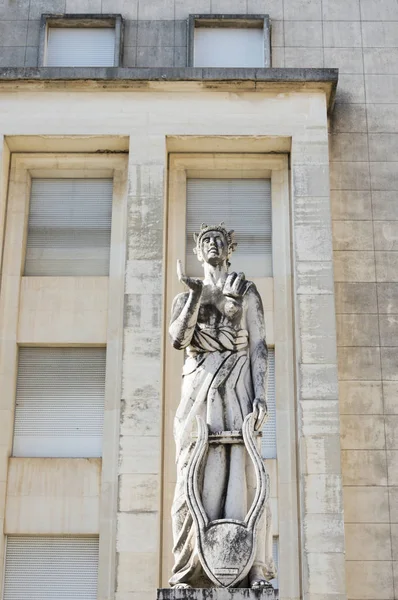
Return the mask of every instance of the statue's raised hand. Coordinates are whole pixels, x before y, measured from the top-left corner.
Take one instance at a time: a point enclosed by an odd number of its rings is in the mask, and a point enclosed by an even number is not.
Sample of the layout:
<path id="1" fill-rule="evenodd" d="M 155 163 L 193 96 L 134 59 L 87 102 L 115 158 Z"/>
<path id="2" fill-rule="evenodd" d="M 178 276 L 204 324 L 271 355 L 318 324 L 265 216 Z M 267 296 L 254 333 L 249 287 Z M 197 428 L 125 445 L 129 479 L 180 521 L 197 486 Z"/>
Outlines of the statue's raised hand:
<path id="1" fill-rule="evenodd" d="M 227 277 L 223 289 L 223 295 L 229 296 L 233 298 L 237 298 L 242 297 L 250 286 L 252 282 L 248 282 L 245 278 L 245 274 L 242 272 L 238 273 L 232 272 Z"/>
<path id="2" fill-rule="evenodd" d="M 187 286 L 192 291 L 200 294 L 203 288 L 203 283 L 202 279 L 194 277 L 188 277 L 183 273 L 181 260 L 177 259 L 177 274 L 179 281 Z"/>

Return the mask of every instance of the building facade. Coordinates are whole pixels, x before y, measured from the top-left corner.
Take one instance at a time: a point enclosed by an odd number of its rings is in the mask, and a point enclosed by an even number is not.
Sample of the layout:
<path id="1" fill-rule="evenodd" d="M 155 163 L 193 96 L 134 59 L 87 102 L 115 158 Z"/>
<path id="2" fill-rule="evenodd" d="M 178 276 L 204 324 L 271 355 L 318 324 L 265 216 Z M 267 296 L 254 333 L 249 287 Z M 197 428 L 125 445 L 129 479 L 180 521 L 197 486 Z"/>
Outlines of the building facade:
<path id="1" fill-rule="evenodd" d="M 175 481 L 173 420 L 180 393 L 182 357 L 168 344 L 167 329 L 172 298 L 181 290 L 174 267 L 180 257 L 190 275 L 200 274 L 191 256 L 192 234 L 203 222 L 224 222 L 235 229 L 239 246 L 231 265 L 255 281 L 263 299 L 270 351 L 269 420 L 263 435 L 263 454 L 271 479 L 274 549 L 280 572 L 273 583 L 282 600 L 391 600 L 398 595 L 398 254 L 397 164 L 394 152 L 398 144 L 398 3 L 394 0 L 25 0 L 0 0 L 0 375 L 1 381 L 0 546 L 3 598 L 97 598 L 101 600 L 150 600 L 158 587 L 167 587 L 172 565 L 171 504 Z"/>

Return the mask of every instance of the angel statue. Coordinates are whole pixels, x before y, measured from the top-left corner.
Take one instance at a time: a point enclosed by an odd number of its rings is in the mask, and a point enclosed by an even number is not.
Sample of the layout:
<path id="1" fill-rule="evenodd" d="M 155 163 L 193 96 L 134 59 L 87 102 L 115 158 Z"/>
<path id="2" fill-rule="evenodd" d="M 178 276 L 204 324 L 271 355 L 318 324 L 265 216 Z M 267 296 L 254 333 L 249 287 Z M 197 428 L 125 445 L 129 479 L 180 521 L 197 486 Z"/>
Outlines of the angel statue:
<path id="1" fill-rule="evenodd" d="M 174 298 L 169 332 L 174 348 L 186 351 L 181 398 L 175 417 L 174 432 L 176 447 L 177 479 L 172 509 L 174 567 L 169 582 L 171 586 L 182 588 L 215 586 L 265 588 L 276 575 L 272 554 L 271 516 L 268 498 L 258 492 L 258 480 L 242 434 L 246 422 L 251 419 L 253 436 L 258 436 L 267 416 L 266 394 L 268 371 L 268 358 L 262 301 L 254 283 L 246 280 L 244 273 L 229 273 L 230 257 L 236 246 L 233 233 L 222 224 L 215 226 L 202 225 L 199 233 L 194 235 L 196 245 L 194 252 L 204 268 L 204 279 L 186 276 L 183 272 L 181 262 L 177 263 L 178 279 L 189 289 Z M 187 491 L 192 476 L 195 435 L 199 421 L 205 424 L 208 447 L 203 451 L 204 463 L 191 489 L 198 492 L 203 531 L 207 534 L 206 542 L 199 544 L 200 528 Z M 247 514 L 257 501 L 256 532 L 251 542 L 236 542 L 240 534 L 236 528 L 248 522 Z M 207 564 L 200 550 L 207 544 L 207 552 L 213 553 Z M 264 468 L 255 443 L 256 460 L 260 470 Z M 210 538 L 207 523 L 219 525 Z M 240 560 L 246 563 L 244 578 L 237 565 Z M 212 573 L 210 564 L 213 559 L 217 564 Z M 249 551 L 247 560 L 238 557 Z M 252 543 L 253 549 L 245 548 Z"/>

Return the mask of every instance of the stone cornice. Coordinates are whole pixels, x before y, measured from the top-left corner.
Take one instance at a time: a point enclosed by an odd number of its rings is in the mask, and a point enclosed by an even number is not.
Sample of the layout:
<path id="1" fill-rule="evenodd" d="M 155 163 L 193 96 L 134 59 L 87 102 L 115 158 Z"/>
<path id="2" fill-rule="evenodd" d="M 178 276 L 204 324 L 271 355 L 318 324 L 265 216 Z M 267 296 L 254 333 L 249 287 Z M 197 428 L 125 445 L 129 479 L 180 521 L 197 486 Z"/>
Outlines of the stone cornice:
<path id="1" fill-rule="evenodd" d="M 189 91 L 189 90 L 250 91 L 285 93 L 299 91 L 323 91 L 326 95 L 329 109 L 332 109 L 338 78 L 338 69 L 313 69 L 263 68 L 257 69 L 243 68 L 239 69 L 185 67 L 149 68 L 99 67 L 56 67 L 22 68 L 0 68 L 0 90 L 11 90 L 27 88 L 32 89 L 89 89 L 113 89 Z"/>

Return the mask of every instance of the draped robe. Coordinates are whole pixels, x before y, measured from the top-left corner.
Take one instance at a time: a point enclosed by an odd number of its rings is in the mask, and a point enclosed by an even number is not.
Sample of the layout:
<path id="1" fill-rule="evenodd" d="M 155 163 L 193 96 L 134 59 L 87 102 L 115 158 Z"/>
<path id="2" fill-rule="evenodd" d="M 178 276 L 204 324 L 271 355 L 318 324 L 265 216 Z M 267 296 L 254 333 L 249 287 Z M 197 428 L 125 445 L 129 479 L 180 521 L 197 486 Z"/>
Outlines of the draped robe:
<path id="1" fill-rule="evenodd" d="M 195 587 L 213 587 L 201 568 L 196 548 L 196 535 L 192 518 L 187 505 L 185 495 L 185 484 L 187 467 L 195 443 L 192 434 L 196 428 L 196 415 L 201 416 L 207 424 L 210 434 L 225 431 L 241 431 L 244 419 L 253 409 L 254 394 L 249 351 L 249 335 L 245 326 L 246 320 L 247 302 L 243 301 L 232 307 L 233 318 L 228 314 L 220 314 L 215 318 L 206 318 L 206 311 L 201 309 L 187 353 L 184 367 L 181 400 L 175 416 L 174 431 L 176 446 L 177 479 L 172 509 L 172 517 L 174 546 L 173 550 L 175 561 L 169 584 L 187 583 Z M 202 500 L 205 509 L 211 520 L 218 518 L 235 518 L 243 521 L 255 491 L 255 480 L 251 465 L 246 459 L 247 453 L 243 444 L 230 445 L 209 446 L 202 481 Z M 269 507 L 267 503 L 258 532 L 259 546 L 255 561 L 268 581 L 276 575 L 272 556 L 272 543 Z M 210 479 L 216 464 L 218 470 L 216 476 L 221 482 Z M 207 510 L 206 499 L 212 497 L 213 507 Z M 184 303 L 187 295 L 182 293 L 176 300 Z M 215 488 L 221 486 L 221 493 L 217 496 Z M 249 293 L 257 293 L 254 284 Z"/>

